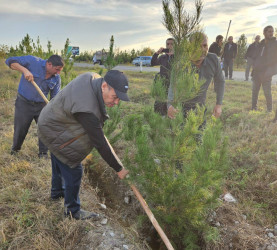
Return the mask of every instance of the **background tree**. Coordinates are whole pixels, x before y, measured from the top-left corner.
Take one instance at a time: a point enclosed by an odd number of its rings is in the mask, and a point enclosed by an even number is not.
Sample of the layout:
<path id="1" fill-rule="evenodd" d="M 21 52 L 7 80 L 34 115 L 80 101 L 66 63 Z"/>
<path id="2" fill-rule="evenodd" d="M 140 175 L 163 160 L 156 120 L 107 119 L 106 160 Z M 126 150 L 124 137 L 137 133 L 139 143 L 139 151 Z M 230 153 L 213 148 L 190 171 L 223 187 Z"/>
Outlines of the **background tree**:
<path id="1" fill-rule="evenodd" d="M 33 51 L 33 46 L 32 48 L 33 39 L 28 35 L 30 34 L 26 34 L 26 35 L 19 44 L 19 47 L 18 47 L 21 54 L 22 55 L 32 55 Z"/>
<path id="2" fill-rule="evenodd" d="M 7 45 L 1 44 L 0 47 L 0 58 L 6 58 L 6 57 L 9 52 L 9 47 Z"/>
<path id="3" fill-rule="evenodd" d="M 81 52 L 80 55 L 75 57 L 74 61 L 83 62 L 92 62 L 93 56 L 93 52 L 92 52 L 84 51 L 86 52 Z"/>
<path id="4" fill-rule="evenodd" d="M 53 50 L 52 52 L 52 45 L 50 40 L 48 40 L 47 43 L 47 49 L 46 58 L 48 58 L 55 53 L 54 52 Z"/>
<path id="5" fill-rule="evenodd" d="M 45 58 L 45 53 L 43 52 L 42 45 L 41 45 L 39 36 L 38 36 L 36 41 L 36 45 L 34 42 L 33 45 L 33 55 L 34 55 L 41 58 Z"/>
<path id="6" fill-rule="evenodd" d="M 246 66 L 245 65 L 245 56 L 247 49 L 247 39 L 245 35 L 246 34 L 242 34 L 239 38 L 237 43 L 238 51 L 235 61 L 237 68 L 242 67 Z"/>
<path id="7" fill-rule="evenodd" d="M 63 59 L 65 64 L 64 65 L 63 70 L 61 75 L 62 81 L 62 87 L 66 86 L 75 76 L 76 75 L 72 75 L 72 70 L 74 62 L 70 59 L 72 55 L 71 51 L 69 51 L 69 45 L 70 43 L 69 38 L 67 38 L 65 43 L 64 48 L 61 52 L 62 56 Z"/>
<path id="8" fill-rule="evenodd" d="M 110 41 L 109 51 L 107 55 L 107 57 L 108 58 L 104 59 L 104 66 L 105 66 L 107 70 L 111 70 L 113 68 L 117 65 L 117 63 L 115 59 L 114 50 L 114 38 L 112 34 Z"/>
<path id="9" fill-rule="evenodd" d="M 131 61 L 137 57 L 138 55 L 138 50 L 136 53 L 135 49 L 132 49 L 131 52 Z"/>
<path id="10" fill-rule="evenodd" d="M 190 14 L 186 11 L 185 6 L 185 0 L 162 0 L 164 14 L 163 19 L 163 24 L 172 35 L 174 38 L 176 43 L 179 44 L 182 40 L 187 38 L 195 29 L 199 24 L 201 20 L 200 16 L 203 8 L 202 0 L 195 0 L 195 14 Z M 170 2 L 172 2 L 172 7 L 170 6 Z"/>
<path id="11" fill-rule="evenodd" d="M 143 50 L 139 52 L 139 56 L 152 56 L 153 55 L 155 51 L 149 47 L 146 47 L 142 49 Z"/>
<path id="12" fill-rule="evenodd" d="M 174 59 L 171 65 L 171 82 L 174 93 L 174 106 L 180 110 L 175 119 L 167 119 L 154 112 L 153 108 L 146 105 L 143 114 L 130 115 L 124 120 L 123 133 L 125 139 L 131 141 L 130 147 L 135 149 L 133 153 L 126 152 L 125 164 L 130 171 L 130 178 L 138 187 L 144 195 L 153 212 L 176 249 L 200 249 L 200 243 L 216 238 L 217 233 L 216 229 L 210 226 L 206 219 L 211 210 L 218 205 L 218 197 L 221 192 L 224 173 L 226 166 L 226 141 L 221 139 L 220 121 L 213 118 L 209 119 L 205 130 L 199 130 L 199 126 L 203 123 L 205 107 L 190 111 L 186 119 L 182 112 L 182 103 L 199 93 L 202 82 L 198 80 L 198 75 L 191 64 L 191 60 L 199 51 L 201 39 L 196 39 L 195 43 L 190 43 L 187 38 L 194 32 L 197 37 L 203 38 L 201 32 L 197 33 L 202 7 L 202 2 L 196 1 L 196 9 L 197 15 L 191 19 L 189 14 L 184 9 L 184 1 L 173 0 L 173 7 L 169 9 L 169 1 L 163 1 L 165 25 L 170 33 L 179 42 L 174 45 Z M 167 99 L 166 90 L 158 79 L 152 87 L 152 95 L 162 101 Z"/>

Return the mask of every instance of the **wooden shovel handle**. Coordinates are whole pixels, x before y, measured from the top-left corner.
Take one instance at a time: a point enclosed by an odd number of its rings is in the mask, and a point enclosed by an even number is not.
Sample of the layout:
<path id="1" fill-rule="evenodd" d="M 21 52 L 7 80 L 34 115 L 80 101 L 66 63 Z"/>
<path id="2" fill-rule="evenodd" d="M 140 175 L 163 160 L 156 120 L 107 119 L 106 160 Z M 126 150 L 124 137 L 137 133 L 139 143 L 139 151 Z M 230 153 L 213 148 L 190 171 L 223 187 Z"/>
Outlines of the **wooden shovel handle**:
<path id="1" fill-rule="evenodd" d="M 46 103 L 46 105 L 49 101 L 48 100 L 41 90 L 35 82 L 36 81 L 31 81 L 32 84 L 36 89 L 39 93 L 42 98 L 43 98 Z"/>
<path id="2" fill-rule="evenodd" d="M 138 190 L 135 186 L 131 184 L 132 185 L 130 185 L 134 193 L 145 211 L 151 222 L 157 231 L 167 248 L 167 249 L 171 250 L 175 250 L 174 249 L 166 235 L 163 230 L 160 226 L 158 222 L 155 218 L 153 214 L 147 204 Z"/>

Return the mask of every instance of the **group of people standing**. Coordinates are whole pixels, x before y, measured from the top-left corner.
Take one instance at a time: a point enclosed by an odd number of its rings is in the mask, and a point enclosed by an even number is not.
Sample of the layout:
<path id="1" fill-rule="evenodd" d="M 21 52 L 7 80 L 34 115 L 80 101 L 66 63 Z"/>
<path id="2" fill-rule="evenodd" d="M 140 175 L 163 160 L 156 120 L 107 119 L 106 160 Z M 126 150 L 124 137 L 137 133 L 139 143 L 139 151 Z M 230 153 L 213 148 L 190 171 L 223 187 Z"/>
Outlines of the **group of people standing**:
<path id="1" fill-rule="evenodd" d="M 227 42 L 222 51 L 223 41 L 223 37 L 222 35 L 218 35 L 215 42 L 213 42 L 209 48 L 209 52 L 212 53 L 216 54 L 223 62 L 223 66 L 225 74 L 225 79 L 233 80 L 232 75 L 233 77 L 233 69 L 234 61 L 237 55 L 237 44 L 233 42 L 233 37 L 231 36 L 228 37 L 228 42 Z"/>
<path id="2" fill-rule="evenodd" d="M 262 85 L 264 93 L 266 99 L 267 111 L 270 112 L 272 111 L 272 96 L 271 92 L 272 76 L 277 74 L 277 44 L 276 37 L 274 37 L 274 31 L 273 26 L 266 26 L 263 31 L 264 39 L 260 41 L 261 37 L 257 35 L 254 42 L 250 44 L 245 55 L 246 62 L 245 77 L 245 81 L 248 81 L 251 67 L 252 67 L 252 103 L 251 110 L 257 110 L 257 106 L 259 91 Z M 210 47 L 208 52 L 214 53 L 223 60 L 225 76 L 226 80 L 228 77 L 232 81 L 233 65 L 234 59 L 236 58 L 237 52 L 237 45 L 233 42 L 233 38 L 231 35 L 228 39 L 228 42 L 226 43 L 222 52 L 221 48 L 223 43 L 223 36 L 219 35 L 216 40 Z"/>
<path id="3" fill-rule="evenodd" d="M 261 37 L 257 35 L 254 42 L 250 44 L 245 55 L 246 62 L 245 81 L 249 80 L 250 69 L 252 66 L 252 103 L 251 110 L 257 110 L 258 95 L 261 86 L 263 87 L 264 93 L 266 99 L 267 111 L 271 112 L 273 107 L 272 103 L 271 84 L 273 75 L 277 74 L 277 44 L 276 37 L 273 36 L 274 32 L 274 27 L 270 25 L 265 27 L 263 31 L 264 39 L 260 41 Z M 234 43 L 232 36 L 229 36 L 227 41 L 223 48 L 223 35 L 218 35 L 215 42 L 211 44 L 208 50 L 209 53 L 204 56 L 202 61 L 198 66 L 193 62 L 191 63 L 199 69 L 198 71 L 201 79 L 201 71 L 203 71 L 206 64 L 213 65 L 209 58 L 211 58 L 211 54 L 215 54 L 217 57 L 217 61 L 221 62 L 221 66 L 223 69 L 225 75 L 225 79 L 233 80 L 233 69 L 234 61 L 237 55 L 238 48 L 236 43 Z M 162 47 L 152 56 L 152 66 L 160 65 L 160 75 L 164 77 L 166 90 L 169 91 L 168 96 L 168 100 L 172 99 L 169 82 L 170 62 L 174 56 L 172 52 L 171 53 L 163 54 L 159 57 L 157 56 L 162 53 Z M 217 78 L 223 74 L 215 71 L 217 70 L 213 69 L 210 71 L 214 78 L 215 90 L 218 96 L 217 101 L 220 100 L 216 105 L 221 105 L 223 94 L 223 92 L 225 81 L 222 81 L 222 78 Z M 169 105 L 167 109 L 155 110 L 163 115 L 167 114 L 170 118 L 175 111 Z M 189 105 L 194 108 L 198 104 L 204 104 L 204 101 L 196 98 L 193 105 Z M 206 81 L 203 86 L 201 91 L 205 97 L 208 85 Z M 205 54 L 205 48 L 202 46 L 203 54 Z M 274 120 L 277 121 L 277 110 Z M 168 47 L 168 39 L 166 42 L 166 47 Z M 171 102 L 167 102 L 165 105 Z"/>
<path id="4" fill-rule="evenodd" d="M 203 32 L 197 32 L 190 37 L 190 43 L 193 43 L 201 53 L 193 58 L 192 66 L 199 75 L 199 80 L 204 80 L 204 84 L 202 85 L 198 95 L 192 99 L 188 100 L 183 103 L 183 110 L 182 110 L 184 117 L 187 117 L 188 111 L 197 109 L 197 105 L 205 106 L 206 96 L 207 90 L 213 79 L 216 93 L 216 102 L 213 111 L 213 116 L 218 117 L 221 115 L 222 111 L 221 107 L 224 95 L 225 81 L 221 68 L 220 62 L 215 54 L 211 53 L 208 53 L 208 38 Z M 163 103 L 155 101 L 154 110 L 164 116 L 168 116 L 169 118 L 174 119 L 178 111 L 173 105 L 174 95 L 173 84 L 170 80 L 171 63 L 174 58 L 174 39 L 169 37 L 166 41 L 166 48 L 169 49 L 169 53 L 163 53 L 164 48 L 162 46 L 152 57 L 151 65 L 153 66 L 160 65 L 160 76 L 163 80 L 164 86 L 168 94 L 168 101 Z M 161 108 L 157 108 L 158 105 Z"/>

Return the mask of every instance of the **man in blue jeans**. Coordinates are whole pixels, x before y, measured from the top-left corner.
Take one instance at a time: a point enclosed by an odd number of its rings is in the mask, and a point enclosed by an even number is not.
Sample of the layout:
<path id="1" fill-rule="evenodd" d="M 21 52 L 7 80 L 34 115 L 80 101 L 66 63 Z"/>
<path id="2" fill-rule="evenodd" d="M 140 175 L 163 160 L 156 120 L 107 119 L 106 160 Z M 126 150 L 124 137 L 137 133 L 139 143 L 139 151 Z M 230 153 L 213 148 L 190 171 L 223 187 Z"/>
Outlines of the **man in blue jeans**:
<path id="1" fill-rule="evenodd" d="M 61 82 L 60 73 L 64 65 L 63 59 L 57 55 L 52 55 L 47 61 L 40 58 L 29 55 L 27 56 L 15 57 L 11 57 L 6 60 L 6 63 L 11 69 L 16 70 L 22 73 L 21 79 L 19 84 L 17 98 L 15 103 L 14 126 L 14 130 L 13 143 L 11 151 L 12 155 L 17 153 L 21 148 L 30 126 L 33 119 L 37 122 L 41 111 L 45 104 L 45 102 L 31 83 L 34 80 L 47 98 L 49 91 L 51 100 L 60 90 Z M 47 148 L 39 139 L 39 158 L 47 158 Z"/>
<path id="2" fill-rule="evenodd" d="M 51 199 L 57 199 L 63 197 L 65 198 L 65 215 L 74 217 L 74 219 L 81 220 L 92 218 L 99 218 L 99 215 L 92 212 L 85 211 L 80 208 L 79 192 L 81 183 L 82 173 L 82 167 L 81 162 L 95 147 L 104 160 L 116 171 L 119 178 L 123 179 L 128 173 L 115 153 L 104 135 L 102 128 L 108 117 L 105 106 L 112 107 L 119 104 L 120 100 L 125 101 L 130 101 L 127 95 L 128 85 L 128 81 L 126 77 L 122 72 L 115 70 L 109 70 L 103 79 L 98 74 L 86 73 L 79 76 L 68 84 L 54 99 L 50 101 L 42 111 L 38 121 L 38 131 L 39 137 L 51 152 L 52 168 L 52 178 Z"/>

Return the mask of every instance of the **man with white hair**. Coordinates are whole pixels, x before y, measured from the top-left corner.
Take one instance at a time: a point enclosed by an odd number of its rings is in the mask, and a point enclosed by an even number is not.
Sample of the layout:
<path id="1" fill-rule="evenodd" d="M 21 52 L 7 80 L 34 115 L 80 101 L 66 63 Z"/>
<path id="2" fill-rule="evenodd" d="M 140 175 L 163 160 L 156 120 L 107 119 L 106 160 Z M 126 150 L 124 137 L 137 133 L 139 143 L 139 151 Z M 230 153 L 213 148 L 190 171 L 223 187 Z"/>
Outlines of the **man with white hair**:
<path id="1" fill-rule="evenodd" d="M 125 169 L 104 135 L 102 127 L 108 118 L 105 106 L 112 107 L 119 104 L 120 100 L 125 101 L 130 101 L 127 95 L 128 85 L 128 81 L 126 77 L 122 72 L 115 70 L 109 70 L 103 79 L 98 74 L 84 73 L 72 81 L 49 102 L 41 112 L 38 122 L 38 131 L 39 137 L 51 152 L 52 170 L 52 177 L 51 198 L 54 200 L 64 197 L 65 212 L 65 216 L 72 216 L 73 219 L 82 220 L 93 218 L 99 218 L 99 215 L 92 212 L 85 211 L 80 208 L 79 192 L 81 183 L 82 173 L 82 166 L 81 162 L 95 147 L 104 160 L 116 171 L 119 178 L 124 179 L 129 171 Z"/>
<path id="2" fill-rule="evenodd" d="M 224 93 L 225 82 L 220 65 L 219 59 L 216 55 L 212 53 L 208 53 L 208 40 L 206 35 L 202 33 L 197 32 L 196 35 L 200 34 L 201 40 L 199 45 L 202 53 L 199 54 L 198 57 L 193 59 L 192 63 L 199 75 L 199 80 L 205 80 L 197 96 L 194 98 L 183 103 L 183 113 L 185 117 L 190 110 L 195 109 L 197 105 L 205 105 L 206 96 L 208 88 L 214 78 L 215 89 L 216 95 L 216 103 L 214 108 L 213 113 L 215 117 L 220 117 L 222 111 L 221 107 Z M 173 119 L 178 111 L 172 106 L 172 102 L 174 98 L 173 86 L 171 82 L 168 95 L 168 117 Z M 194 36 L 193 34 L 190 40 L 194 40 Z"/>

